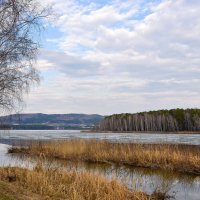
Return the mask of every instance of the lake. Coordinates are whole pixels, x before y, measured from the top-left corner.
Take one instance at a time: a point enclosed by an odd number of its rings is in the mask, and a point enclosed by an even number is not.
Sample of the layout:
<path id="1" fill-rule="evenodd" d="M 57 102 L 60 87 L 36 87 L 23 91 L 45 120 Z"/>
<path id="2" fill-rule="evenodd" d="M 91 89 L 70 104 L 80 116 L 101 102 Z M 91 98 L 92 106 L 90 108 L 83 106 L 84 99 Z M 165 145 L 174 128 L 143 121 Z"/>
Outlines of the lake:
<path id="1" fill-rule="evenodd" d="M 94 164 L 82 162 L 55 161 L 53 165 L 61 167 L 69 171 L 70 170 L 76 169 L 80 171 L 88 171 L 95 174 L 99 174 L 111 179 L 112 177 L 116 177 L 123 183 L 132 189 L 139 189 L 150 194 L 155 190 L 158 189 L 162 191 L 166 191 L 170 195 L 175 196 L 175 200 L 200 200 L 200 176 L 167 171 L 134 167 L 111 164 Z M 154 143 L 172 143 L 200 145 L 200 135 L 185 135 L 163 134 L 155 134 L 121 133 L 82 133 L 79 131 L 8 131 L 0 131 L 0 141 L 5 144 L 0 144 L 0 166 L 22 166 L 30 169 L 34 164 L 34 159 L 32 158 L 16 155 L 11 155 L 7 154 L 7 150 L 10 146 L 8 144 L 21 140 L 32 140 L 40 139 L 44 140 L 61 139 L 93 139 L 108 140 L 114 142 L 131 142 Z"/>
<path id="2" fill-rule="evenodd" d="M 67 139 L 88 139 L 107 140 L 113 142 L 121 142 L 125 143 L 129 142 L 138 143 L 162 143 L 179 144 L 183 144 L 200 145 L 200 134 L 173 134 L 165 133 L 161 134 L 137 133 L 91 133 L 93 132 L 88 133 L 82 132 L 75 130 L 24 130 L 18 130 L 2 131 L 1 129 L 0 134 L 0 142 L 2 143 L 6 143 L 11 141 L 24 140 L 38 140 L 36 139 L 44 140 Z"/>

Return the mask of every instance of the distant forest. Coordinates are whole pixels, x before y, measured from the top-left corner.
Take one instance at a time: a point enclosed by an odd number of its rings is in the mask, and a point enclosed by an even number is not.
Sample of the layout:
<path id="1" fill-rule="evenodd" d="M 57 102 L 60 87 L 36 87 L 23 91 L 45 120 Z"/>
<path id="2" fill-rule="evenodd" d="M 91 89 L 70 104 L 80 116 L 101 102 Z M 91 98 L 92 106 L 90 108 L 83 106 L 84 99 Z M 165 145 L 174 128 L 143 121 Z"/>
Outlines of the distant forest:
<path id="1" fill-rule="evenodd" d="M 90 129 L 95 126 L 93 125 L 96 123 L 100 122 L 104 117 L 100 115 L 94 114 L 89 114 L 91 115 L 85 114 L 52 114 L 34 113 L 30 113 L 28 114 L 17 114 L 5 116 L 0 116 L 0 129 L 7 129 L 28 130 L 55 130 L 59 129 L 66 130 L 81 130 Z"/>
<path id="2" fill-rule="evenodd" d="M 122 114 L 115 114 L 110 116 L 104 117 L 106 118 L 94 127 L 98 131 L 156 131 L 160 132 L 164 131 L 168 132 L 172 131 L 200 131 L 200 109 L 173 109 L 171 110 L 162 110 L 156 111 L 144 112 L 133 114 L 128 113 Z"/>

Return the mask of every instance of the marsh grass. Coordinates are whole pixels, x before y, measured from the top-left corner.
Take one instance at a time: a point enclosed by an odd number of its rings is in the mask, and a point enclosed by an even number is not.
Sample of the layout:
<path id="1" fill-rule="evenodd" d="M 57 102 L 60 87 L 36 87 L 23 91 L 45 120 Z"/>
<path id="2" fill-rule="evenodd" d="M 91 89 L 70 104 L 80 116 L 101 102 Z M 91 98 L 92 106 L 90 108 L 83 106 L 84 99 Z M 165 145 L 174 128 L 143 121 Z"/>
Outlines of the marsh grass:
<path id="1" fill-rule="evenodd" d="M 66 170 L 58 169 L 54 170 L 50 168 L 48 169 L 44 168 L 42 165 L 38 164 L 35 168 L 31 170 L 20 168 L 13 168 L 9 167 L 5 168 L 0 168 L 0 181 L 15 187 L 16 193 L 26 194 L 30 194 L 33 198 L 31 199 L 45 199 L 60 200 L 64 199 L 69 200 L 158 200 L 156 193 L 151 196 L 139 191 L 134 191 L 128 190 L 125 186 L 121 184 L 116 180 L 108 180 L 103 177 L 98 175 L 94 176 L 95 175 L 85 172 L 80 172 L 76 171 L 68 172 Z M 21 199 L 29 199 L 24 197 Z"/>
<path id="2" fill-rule="evenodd" d="M 18 198 L 14 198 L 12 194 L 12 192 L 9 188 L 6 183 L 0 181 L 0 200 L 13 200 Z"/>
<path id="3" fill-rule="evenodd" d="M 183 172 L 188 173 L 200 174 L 200 146 L 183 145 L 163 144 L 136 144 L 116 143 L 112 143 L 104 141 L 88 140 L 68 140 L 66 141 L 36 142 L 29 143 L 26 147 L 22 146 L 17 147 L 13 147 L 9 149 L 9 153 L 21 153 L 33 156 L 37 156 L 49 158 L 54 159 L 75 160 L 91 162 L 113 163 L 152 168 L 158 168 L 175 171 L 179 171 Z"/>

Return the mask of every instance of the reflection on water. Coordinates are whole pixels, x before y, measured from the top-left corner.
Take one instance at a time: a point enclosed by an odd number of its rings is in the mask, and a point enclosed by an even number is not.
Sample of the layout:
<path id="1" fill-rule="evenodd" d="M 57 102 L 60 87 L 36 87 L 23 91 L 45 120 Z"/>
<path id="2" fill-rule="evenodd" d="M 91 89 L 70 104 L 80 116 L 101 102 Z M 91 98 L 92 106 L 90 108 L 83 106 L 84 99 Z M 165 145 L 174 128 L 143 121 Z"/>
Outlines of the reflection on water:
<path id="1" fill-rule="evenodd" d="M 13 166 L 17 166 L 27 168 L 32 168 L 34 164 L 34 161 L 30 158 L 25 157 L 27 158 L 24 157 L 26 156 L 19 158 L 21 157 L 15 156 L 14 156 L 10 154 L 7 153 L 9 148 L 11 147 L 11 146 L 4 144 L 0 144 L 0 167 Z"/>
<path id="2" fill-rule="evenodd" d="M 147 143 L 166 143 L 187 144 L 200 145 L 200 134 L 163 134 L 158 134 L 136 133 L 83 133 L 79 131 L 63 130 L 29 130 L 31 131 L 25 130 L 16 130 L 4 131 L 0 130 L 0 143 L 7 143 L 12 141 L 23 140 L 33 140 L 38 139 L 42 140 L 57 139 L 92 139 L 107 140 L 115 142 L 124 142 Z"/>
<path id="3" fill-rule="evenodd" d="M 102 175 L 110 179 L 115 178 L 119 179 L 123 183 L 127 185 L 130 188 L 144 191 L 150 194 L 155 190 L 159 190 L 163 192 L 168 191 L 169 196 L 175 196 L 175 200 L 199 200 L 200 194 L 200 177 L 195 175 L 190 175 L 179 173 L 175 173 L 167 171 L 147 169 L 148 168 L 137 168 L 125 166 L 116 165 L 112 164 L 102 164 L 79 162 L 57 161 L 49 160 L 46 164 L 51 167 L 61 167 L 69 171 L 75 169 L 79 171 L 85 171 L 93 173 Z M 14 155 L 8 155 L 7 152 L 8 145 L 0 144 L 0 165 L 6 166 L 8 165 L 17 166 L 21 166 L 29 168 L 33 167 L 34 160 L 24 156 Z"/>
<path id="4" fill-rule="evenodd" d="M 200 177 L 191 175 L 185 175 L 181 173 L 175 173 L 167 171 L 147 169 L 148 168 L 139 168 L 124 166 L 114 165 L 102 164 L 80 163 L 76 163 L 76 164 L 67 162 L 66 164 L 68 169 L 76 168 L 79 170 L 88 171 L 94 173 L 100 174 L 109 178 L 115 177 L 132 189 L 138 190 L 138 189 L 146 192 L 150 194 L 154 192 L 155 190 L 159 190 L 163 192 L 167 192 L 171 196 L 175 196 L 176 200 L 200 200 Z"/>

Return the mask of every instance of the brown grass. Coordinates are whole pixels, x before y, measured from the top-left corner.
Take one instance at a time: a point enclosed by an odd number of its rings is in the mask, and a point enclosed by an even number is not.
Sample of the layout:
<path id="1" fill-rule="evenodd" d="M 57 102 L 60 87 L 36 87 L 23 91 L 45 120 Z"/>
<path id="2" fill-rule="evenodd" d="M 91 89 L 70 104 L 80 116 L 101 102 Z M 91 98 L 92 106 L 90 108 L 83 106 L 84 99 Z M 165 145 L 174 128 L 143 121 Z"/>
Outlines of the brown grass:
<path id="1" fill-rule="evenodd" d="M 149 196 L 141 192 L 136 192 L 128 190 L 126 187 L 120 184 L 115 180 L 110 181 L 100 176 L 95 176 L 89 173 L 73 171 L 74 172 L 67 172 L 63 170 L 59 169 L 55 170 L 51 169 L 45 170 L 41 165 L 37 165 L 33 170 L 29 170 L 20 168 L 13 168 L 9 167 L 5 168 L 0 168 L 0 181 L 6 184 L 15 188 L 15 194 L 23 194 L 23 198 L 17 198 L 20 199 L 29 199 L 28 197 L 33 197 L 31 199 L 45 199 L 60 200 L 64 199 L 69 200 L 157 200 L 157 195 Z"/>
<path id="2" fill-rule="evenodd" d="M 153 144 L 124 144 L 112 143 L 101 141 L 71 140 L 73 141 L 65 141 L 43 142 L 34 142 L 28 145 L 26 148 L 22 147 L 14 148 L 14 147 L 9 150 L 10 153 L 22 153 L 37 156 L 44 156 L 48 158 L 54 158 L 70 160 L 80 160 L 92 162 L 109 162 L 121 164 L 126 164 L 136 166 L 155 168 L 160 168 L 169 170 L 180 171 L 189 173 L 193 173 L 200 174 L 200 147 L 198 146 L 181 145 Z"/>

